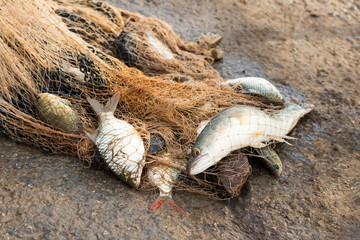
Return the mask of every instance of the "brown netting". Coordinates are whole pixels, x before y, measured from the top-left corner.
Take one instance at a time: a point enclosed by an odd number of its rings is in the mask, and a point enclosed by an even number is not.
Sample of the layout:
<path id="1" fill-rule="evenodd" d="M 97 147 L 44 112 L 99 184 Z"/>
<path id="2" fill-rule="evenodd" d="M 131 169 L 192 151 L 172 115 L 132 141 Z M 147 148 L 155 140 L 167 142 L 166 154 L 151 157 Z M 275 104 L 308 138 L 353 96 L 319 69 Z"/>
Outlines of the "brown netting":
<path id="1" fill-rule="evenodd" d="M 189 42 L 181 40 L 177 34 L 172 30 L 172 27 L 158 19 L 144 16 L 124 10 L 117 9 L 104 2 L 88 0 L 78 1 L 66 0 L 60 1 L 55 11 L 62 19 L 71 32 L 76 33 L 89 43 L 108 54 L 112 51 L 113 55 L 122 60 L 127 66 L 139 68 L 145 75 L 152 76 L 161 76 L 161 79 L 173 79 L 177 81 L 185 81 L 191 79 L 201 80 L 206 79 L 221 79 L 219 73 L 212 68 L 211 64 L 215 60 L 223 58 L 223 51 L 216 45 L 221 41 L 221 37 L 217 35 L 204 36 L 197 42 Z"/>
<path id="2" fill-rule="evenodd" d="M 85 97 L 95 98 L 104 103 L 116 92 L 120 92 L 120 102 L 115 116 L 132 124 L 139 132 L 144 140 L 147 150 L 149 147 L 151 134 L 160 134 L 166 143 L 165 151 L 169 152 L 175 162 L 186 163 L 189 152 L 196 138 L 196 130 L 199 123 L 213 116 L 226 107 L 239 103 L 250 105 L 265 106 L 259 99 L 235 92 L 229 87 L 220 84 L 220 75 L 209 65 L 214 59 L 214 45 L 206 41 L 199 43 L 182 41 L 167 24 L 153 18 L 148 18 L 111 7 L 107 4 L 91 1 L 60 1 L 54 2 L 41 0 L 27 1 L 14 1 L 0 0 L 1 5 L 0 18 L 0 120 L 2 131 L 16 141 L 32 145 L 59 154 L 67 154 L 77 156 L 87 165 L 91 164 L 96 155 L 95 145 L 82 133 L 71 133 L 44 122 L 39 118 L 38 93 L 51 93 L 69 101 L 75 112 L 82 122 L 84 129 L 91 132 L 97 128 L 97 118 Z M 196 192 L 220 199 L 224 190 L 219 187 L 219 180 L 213 181 L 208 177 L 194 179 L 182 174 L 177 185 L 181 189 Z M 148 31 L 168 46 L 175 57 L 169 61 L 162 55 L 153 50 L 144 42 Z M 131 64 L 121 55 L 122 61 L 112 56 L 111 46 L 115 46 L 123 34 L 130 36 L 125 46 L 133 59 Z M 204 80 L 200 81 L 191 80 L 181 83 L 169 80 L 169 76 L 183 76 L 189 79 Z M 156 155 L 147 154 L 147 162 L 157 161 Z M 122 60 L 130 65 L 139 67 L 146 75 L 139 70 L 127 66 Z M 143 188 L 147 188 L 145 173 Z M 118 56 L 116 48 L 113 55 Z"/>

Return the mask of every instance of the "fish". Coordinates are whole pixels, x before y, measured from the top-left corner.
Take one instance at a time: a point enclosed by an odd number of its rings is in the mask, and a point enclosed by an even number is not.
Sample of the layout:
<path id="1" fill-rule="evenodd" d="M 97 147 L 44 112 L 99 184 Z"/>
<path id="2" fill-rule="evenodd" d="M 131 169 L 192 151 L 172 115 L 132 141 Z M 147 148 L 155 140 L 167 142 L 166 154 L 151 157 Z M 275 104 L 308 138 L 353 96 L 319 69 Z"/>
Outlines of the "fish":
<path id="1" fill-rule="evenodd" d="M 161 40 L 154 36 L 154 34 L 152 31 L 148 31 L 147 33 L 146 31 L 147 39 L 147 40 L 150 45 L 152 49 L 167 59 L 170 60 L 175 58 L 174 54 L 168 46 L 164 44 Z"/>
<path id="2" fill-rule="evenodd" d="M 243 78 L 231 79 L 221 83 L 221 84 L 231 86 L 231 87 L 236 86 L 241 86 L 244 92 L 260 96 L 268 99 L 273 101 L 277 101 L 284 102 L 284 100 L 281 94 L 277 88 L 267 80 L 262 78 L 254 77 L 245 77 Z"/>
<path id="3" fill-rule="evenodd" d="M 301 117 L 312 110 L 315 107 L 312 105 L 307 107 L 298 105 L 294 106 L 291 104 L 282 110 L 270 115 L 262 111 L 257 107 L 242 105 L 235 105 L 224 110 L 219 114 L 213 118 L 209 122 L 197 138 L 191 152 L 187 167 L 188 175 L 195 175 L 200 173 L 214 165 L 231 152 L 246 147 L 261 148 L 266 146 L 271 139 L 280 142 L 285 142 L 286 138 L 290 139 L 291 137 L 286 136 L 293 128 Z"/>
<path id="4" fill-rule="evenodd" d="M 37 109 L 39 117 L 42 121 L 47 123 L 55 127 L 63 130 L 68 132 L 77 133 L 80 131 L 83 125 L 80 119 L 73 108 L 69 100 L 65 99 L 53 94 L 47 93 L 39 93 L 37 100 Z"/>
<path id="5" fill-rule="evenodd" d="M 254 148 L 254 150 L 258 155 L 258 156 L 266 166 L 267 166 L 271 173 L 278 177 L 281 175 L 282 169 L 282 163 L 280 158 L 273 148 L 269 145 L 266 146 L 262 148 Z"/>
<path id="6" fill-rule="evenodd" d="M 116 118 L 114 115 L 120 96 L 119 91 L 110 98 L 105 106 L 101 105 L 96 99 L 88 99 L 88 101 L 98 116 L 99 118 L 99 128 L 93 133 L 85 131 L 85 133 L 97 147 L 101 155 L 110 169 L 124 181 L 135 188 L 140 186 L 142 173 L 145 162 L 145 149 L 143 141 L 140 135 L 133 126 L 125 121 Z"/>
<path id="7" fill-rule="evenodd" d="M 152 163 L 148 168 L 147 177 L 151 184 L 159 189 L 160 193 L 159 197 L 155 200 L 153 204 L 151 205 L 150 210 L 154 210 L 158 208 L 164 204 L 162 203 L 166 203 L 179 213 L 185 214 L 186 212 L 185 210 L 176 204 L 172 197 L 172 189 L 177 180 L 177 179 L 181 172 L 178 170 L 160 163 Z M 169 154 L 163 154 L 162 159 L 166 161 L 170 161 Z"/>
<path id="8" fill-rule="evenodd" d="M 282 171 L 282 164 L 280 158 L 277 154 L 274 149 L 272 149 L 269 145 L 262 148 L 254 148 L 254 150 L 258 155 L 258 156 L 268 168 L 272 174 L 273 174 L 279 177 Z M 211 120 L 203 120 L 199 125 L 197 131 L 197 135 L 199 135 L 209 122 Z"/>

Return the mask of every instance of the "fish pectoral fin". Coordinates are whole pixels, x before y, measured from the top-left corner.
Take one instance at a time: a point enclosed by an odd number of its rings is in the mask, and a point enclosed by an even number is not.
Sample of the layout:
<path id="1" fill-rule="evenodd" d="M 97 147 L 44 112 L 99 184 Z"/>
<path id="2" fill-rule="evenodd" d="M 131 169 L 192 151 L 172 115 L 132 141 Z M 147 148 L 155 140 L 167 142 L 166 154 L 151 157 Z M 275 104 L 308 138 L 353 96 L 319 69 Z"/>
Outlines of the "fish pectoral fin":
<path id="1" fill-rule="evenodd" d="M 94 130 L 96 131 L 94 133 L 90 133 L 86 131 L 83 132 L 89 137 L 91 141 L 95 144 L 97 135 L 98 135 L 98 130 Z"/>
<path id="2" fill-rule="evenodd" d="M 284 139 L 284 138 L 291 139 L 293 138 L 289 137 L 289 138 L 286 136 L 282 137 L 272 137 L 272 139 L 279 142 L 283 142 L 289 145 L 293 145 Z"/>
<path id="3" fill-rule="evenodd" d="M 282 138 L 289 139 L 293 139 L 291 140 L 297 139 L 297 138 L 289 136 L 285 136 Z"/>
<path id="4" fill-rule="evenodd" d="M 259 142 L 261 143 L 255 143 L 250 145 L 250 147 L 257 148 L 262 148 L 267 146 L 267 144 L 263 143 Z"/>
<path id="5" fill-rule="evenodd" d="M 164 203 L 168 203 L 170 207 L 171 207 L 175 210 L 180 213 L 184 214 L 187 212 L 184 209 L 177 205 L 175 201 L 173 200 L 171 196 L 159 196 L 153 203 L 150 208 L 150 210 L 155 210 L 162 206 Z"/>

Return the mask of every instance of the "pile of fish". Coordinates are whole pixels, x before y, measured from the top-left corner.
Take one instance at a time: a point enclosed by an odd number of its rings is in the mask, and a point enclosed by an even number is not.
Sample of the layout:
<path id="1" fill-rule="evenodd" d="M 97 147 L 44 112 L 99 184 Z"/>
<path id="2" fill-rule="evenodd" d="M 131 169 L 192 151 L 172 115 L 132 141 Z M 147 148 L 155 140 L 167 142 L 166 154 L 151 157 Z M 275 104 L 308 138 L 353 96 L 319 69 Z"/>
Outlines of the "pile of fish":
<path id="1" fill-rule="evenodd" d="M 181 172 L 179 169 L 184 169 L 191 176 L 200 174 L 216 164 L 220 164 L 220 178 L 224 188 L 233 196 L 237 194 L 239 190 L 250 174 L 251 168 L 244 153 L 250 149 L 257 154 L 274 175 L 280 176 L 282 169 L 282 162 L 270 144 L 277 142 L 284 142 L 288 139 L 293 139 L 286 135 L 293 129 L 300 118 L 312 110 L 315 106 L 290 102 L 285 102 L 283 109 L 267 112 L 257 107 L 242 105 L 235 105 L 225 109 L 216 116 L 199 124 L 198 135 L 189 157 L 186 168 L 178 163 L 173 163 L 174 166 L 162 164 L 163 161 L 171 162 L 171 156 L 167 153 L 162 152 L 158 157 L 163 160 L 146 164 L 146 155 L 143 139 L 133 126 L 125 121 L 117 119 L 114 115 L 119 99 L 119 92 L 110 98 L 105 106 L 101 105 L 96 99 L 87 99 L 99 119 L 99 127 L 94 133 L 84 132 L 96 146 L 100 154 L 110 169 L 125 182 L 138 189 L 145 176 L 148 182 L 159 189 L 160 195 L 151 206 L 151 210 L 156 209 L 166 202 L 178 212 L 185 213 L 183 209 L 176 204 L 172 198 L 171 192 Z M 39 119 L 57 128 L 70 132 L 78 132 L 84 129 L 70 102 L 55 95 L 47 93 L 41 93 L 38 97 L 38 105 Z M 283 97 L 273 84 L 263 78 L 239 78 L 223 82 L 223 84 L 231 87 L 235 90 L 265 98 L 271 101 L 284 102 Z M 229 177 L 225 172 L 230 171 L 237 173 L 241 168 L 247 173 L 240 177 Z M 227 158 L 233 151 L 237 151 L 237 160 L 230 164 L 225 164 Z M 158 139 L 149 142 L 159 144 Z M 147 169 L 143 171 L 145 164 Z"/>

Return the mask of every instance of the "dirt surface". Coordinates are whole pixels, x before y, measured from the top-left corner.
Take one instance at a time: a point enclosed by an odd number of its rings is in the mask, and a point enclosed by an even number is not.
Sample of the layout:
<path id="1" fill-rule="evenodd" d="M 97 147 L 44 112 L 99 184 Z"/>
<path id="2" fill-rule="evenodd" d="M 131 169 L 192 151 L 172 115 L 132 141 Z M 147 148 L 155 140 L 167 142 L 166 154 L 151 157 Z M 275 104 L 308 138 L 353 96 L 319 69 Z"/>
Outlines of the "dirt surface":
<path id="1" fill-rule="evenodd" d="M 119 7 L 149 16 L 155 16 L 169 23 L 183 39 L 192 40 L 207 32 L 217 33 L 223 36 L 221 46 L 225 52 L 224 60 L 215 64 L 223 77 L 257 76 L 270 78 L 288 98 L 293 96 L 316 105 L 316 109 L 300 121 L 291 136 L 298 138 L 291 141 L 292 145 L 280 144 L 276 149 L 283 161 L 283 173 L 280 178 L 274 178 L 262 164 L 252 160 L 253 172 L 239 197 L 225 202 L 210 200 L 198 195 L 176 191 L 174 196 L 179 204 L 189 212 L 183 216 L 164 206 L 152 213 L 148 210 L 157 193 L 139 192 L 129 188 L 111 173 L 93 168 L 84 169 L 76 159 L 64 156 L 53 156 L 23 145 L 14 143 L 4 136 L 0 136 L 0 239 L 132 239 L 136 238 L 155 239 L 293 239 L 360 239 L 360 178 L 359 174 L 360 160 L 360 54 L 360 1 L 265 0 L 261 1 L 233 0 L 209 1 L 135 1 L 115 0 L 109 2 Z"/>

